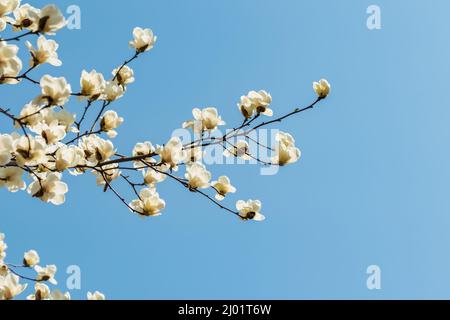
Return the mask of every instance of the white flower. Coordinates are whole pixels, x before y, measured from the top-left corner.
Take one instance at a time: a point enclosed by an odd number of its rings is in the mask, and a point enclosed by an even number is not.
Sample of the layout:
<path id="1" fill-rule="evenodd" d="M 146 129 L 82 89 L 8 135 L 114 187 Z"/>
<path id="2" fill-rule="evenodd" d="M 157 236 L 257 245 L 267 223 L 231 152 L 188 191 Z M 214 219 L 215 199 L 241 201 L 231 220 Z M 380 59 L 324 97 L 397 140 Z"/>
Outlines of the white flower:
<path id="1" fill-rule="evenodd" d="M 56 31 L 61 29 L 66 26 L 66 21 L 64 17 L 58 8 L 54 5 L 48 5 L 41 10 L 40 13 L 39 24 L 38 22 L 39 27 L 38 31 L 41 33 L 45 33 L 50 35 L 54 35 Z"/>
<path id="2" fill-rule="evenodd" d="M 56 41 L 52 40 L 47 40 L 44 36 L 40 36 L 37 41 L 37 48 L 36 50 L 28 40 L 26 43 L 26 45 L 30 51 L 32 58 L 30 61 L 30 66 L 36 66 L 40 64 L 48 63 L 54 66 L 61 66 L 62 62 L 58 58 L 57 50 L 59 46 Z"/>
<path id="3" fill-rule="evenodd" d="M 110 183 L 114 180 L 115 180 L 121 175 L 121 171 L 118 169 L 119 165 L 117 164 L 112 164 L 110 165 L 104 166 L 101 168 L 103 171 L 102 173 L 95 171 L 93 171 L 96 176 L 96 181 L 97 185 L 102 186 L 104 186 L 108 184 L 106 182 Z"/>
<path id="4" fill-rule="evenodd" d="M 55 106 L 63 106 L 69 99 L 72 92 L 70 84 L 69 85 L 64 77 L 56 78 L 48 75 L 44 75 L 40 81 L 40 86 L 42 90 L 42 94 L 37 98 L 35 102 L 38 102 L 43 100 L 47 101 L 48 105 Z"/>
<path id="5" fill-rule="evenodd" d="M 236 207 L 239 212 L 240 217 L 244 220 L 248 220 L 263 221 L 265 220 L 265 216 L 260 213 L 262 205 L 260 201 L 249 200 L 246 202 L 241 200 L 237 202 Z"/>
<path id="6" fill-rule="evenodd" d="M 3 260 L 6 256 L 6 249 L 8 248 L 6 243 L 4 241 L 5 238 L 5 234 L 1 233 L 0 234 L 0 262 L 3 262 Z M 7 269 L 7 266 L 6 267 Z"/>
<path id="7" fill-rule="evenodd" d="M 15 79 L 10 77 L 17 77 L 22 69 L 22 61 L 18 58 L 17 54 L 19 50 L 19 47 L 15 45 L 9 45 L 4 41 L 0 41 L 0 83 L 9 84 L 16 84 L 19 82 Z"/>
<path id="8" fill-rule="evenodd" d="M 77 146 L 69 146 L 63 145 L 57 150 L 56 155 L 56 169 L 60 172 L 62 172 L 69 168 L 73 168 L 77 166 L 85 164 L 84 153 L 83 149 Z"/>
<path id="9" fill-rule="evenodd" d="M 102 131 L 106 132 L 109 138 L 113 138 L 117 136 L 117 132 L 114 130 L 122 124 L 124 120 L 123 118 L 118 116 L 118 114 L 114 111 L 110 110 L 106 112 L 105 112 L 103 117 L 101 121 L 101 127 Z"/>
<path id="10" fill-rule="evenodd" d="M 231 147 L 231 149 L 227 148 L 223 153 L 225 157 L 238 157 L 243 159 L 244 160 L 250 160 L 251 158 L 249 154 L 249 145 L 246 141 L 242 140 L 239 140 L 236 145 Z"/>
<path id="11" fill-rule="evenodd" d="M 45 109 L 40 112 L 45 122 L 45 123 L 49 124 L 55 121 L 57 121 L 59 125 L 64 126 L 66 132 L 77 132 L 77 129 L 72 125 L 75 123 L 76 115 L 72 113 L 71 113 L 64 109 L 57 112 L 52 109 Z"/>
<path id="12" fill-rule="evenodd" d="M 134 161 L 134 167 L 138 169 L 142 169 L 148 166 L 142 162 L 153 163 L 156 161 L 151 157 L 156 153 L 156 150 L 152 143 L 148 141 L 141 143 L 137 143 L 133 149 L 132 154 L 133 157 L 139 157 L 146 156 L 147 158 L 141 160 L 143 161 Z"/>
<path id="13" fill-rule="evenodd" d="M 38 254 L 35 250 L 30 250 L 24 254 L 24 259 L 23 261 L 25 266 L 29 267 L 33 267 L 39 264 L 40 260 L 40 258 Z"/>
<path id="14" fill-rule="evenodd" d="M 51 293 L 50 300 L 59 301 L 64 301 L 71 300 L 71 296 L 69 292 L 63 293 L 59 290 L 57 290 L 59 289 L 55 290 Z"/>
<path id="15" fill-rule="evenodd" d="M 9 167 L 5 168 L 0 168 L 0 188 L 6 186 L 10 192 L 16 192 L 20 190 L 24 190 L 26 189 L 26 185 L 24 181 L 23 180 L 23 175 L 24 171 L 20 168 L 14 167 Z"/>
<path id="16" fill-rule="evenodd" d="M 32 131 L 42 136 L 48 145 L 54 144 L 64 139 L 66 135 L 66 127 L 62 125 L 59 124 L 58 120 L 55 120 L 48 124 L 46 123 L 40 123 L 33 127 Z"/>
<path id="17" fill-rule="evenodd" d="M 134 76 L 134 72 L 131 68 L 127 66 L 122 66 L 124 67 L 118 68 L 113 70 L 112 74 L 115 78 L 115 81 L 119 84 L 123 86 L 126 85 L 133 83 L 135 80 Z"/>
<path id="18" fill-rule="evenodd" d="M 32 102 L 30 102 L 21 109 L 20 115 L 21 123 L 27 125 L 31 127 L 33 127 L 39 124 L 42 120 L 42 114 L 41 107 L 38 105 Z M 20 127 L 18 123 L 16 123 L 16 127 Z"/>
<path id="19" fill-rule="evenodd" d="M 152 217 L 161 215 L 161 210 L 165 209 L 165 201 L 160 198 L 158 193 L 154 189 L 150 189 L 146 188 L 141 190 L 140 195 L 140 199 L 132 201 L 129 206 L 139 214 L 143 216 L 147 217 L 151 216 Z"/>
<path id="20" fill-rule="evenodd" d="M 225 123 L 218 114 L 217 108 L 206 108 L 202 110 L 195 108 L 193 111 L 194 120 L 188 121 L 183 124 L 183 128 L 192 128 L 196 133 L 200 133 L 204 131 L 212 131 L 216 130 L 218 126 L 222 126 L 226 124 Z"/>
<path id="21" fill-rule="evenodd" d="M 133 40 L 129 42 L 130 46 L 135 48 L 137 52 L 141 53 L 152 49 L 157 39 L 157 38 L 153 33 L 151 29 L 143 29 L 139 27 L 137 27 L 133 30 L 133 34 L 134 38 Z"/>
<path id="22" fill-rule="evenodd" d="M 34 267 L 35 272 L 37 273 L 37 277 L 36 280 L 39 281 L 47 281 L 53 285 L 57 285 L 57 282 L 54 277 L 57 271 L 57 267 L 54 265 L 47 265 L 46 267 L 42 267 L 38 265 Z"/>
<path id="23" fill-rule="evenodd" d="M 258 92 L 254 91 L 250 91 L 247 96 L 243 96 L 238 106 L 241 112 L 247 119 L 253 117 L 254 113 L 261 114 L 268 116 L 273 116 L 273 112 L 270 108 L 270 104 L 272 103 L 272 98 L 270 94 L 263 90 Z"/>
<path id="24" fill-rule="evenodd" d="M 112 142 L 108 140 L 104 140 L 96 135 L 91 135 L 87 137 L 83 137 L 79 143 L 79 147 L 83 149 L 85 154 L 86 159 L 90 164 L 94 165 L 108 160 L 114 155 L 116 151 Z"/>
<path id="25" fill-rule="evenodd" d="M 203 157 L 204 153 L 201 147 L 190 147 L 186 149 L 186 161 L 188 164 L 193 163 L 200 161 Z"/>
<path id="26" fill-rule="evenodd" d="M 188 184 L 189 188 L 194 189 L 204 189 L 209 187 L 210 185 L 210 181 L 212 176 L 210 172 L 206 170 L 206 168 L 203 164 L 197 163 L 193 163 L 187 167 L 185 177 L 188 181 Z"/>
<path id="27" fill-rule="evenodd" d="M 68 187 L 67 184 L 61 181 L 61 173 L 49 173 L 45 179 L 41 178 L 40 182 L 35 176 L 35 180 L 28 188 L 28 193 L 32 195 L 33 197 L 38 198 L 44 202 L 51 203 L 55 205 L 62 205 L 65 201 L 65 195 L 68 191 Z"/>
<path id="28" fill-rule="evenodd" d="M 221 176 L 218 180 L 211 183 L 212 187 L 216 190 L 217 194 L 216 197 L 215 195 L 216 200 L 220 201 L 224 200 L 227 194 L 230 193 L 235 193 L 237 189 L 233 186 L 232 186 L 229 178 L 225 176 Z"/>
<path id="29" fill-rule="evenodd" d="M 331 90 L 331 86 L 327 80 L 323 79 L 322 79 L 318 82 L 314 82 L 313 85 L 314 90 L 317 94 L 319 98 L 326 98 L 329 94 Z"/>
<path id="30" fill-rule="evenodd" d="M 183 145 L 181 141 L 178 137 L 172 137 L 169 141 L 164 147 L 158 149 L 157 151 L 161 158 L 161 162 L 163 163 L 171 169 L 176 170 L 178 169 L 178 164 L 182 162 L 186 158 L 186 154 L 183 149 Z"/>
<path id="31" fill-rule="evenodd" d="M 51 296 L 51 292 L 49 287 L 45 284 L 39 282 L 35 284 L 35 293 L 27 297 L 27 300 L 39 300 L 37 301 L 44 300 L 49 300 Z"/>
<path id="32" fill-rule="evenodd" d="M 24 165 L 29 166 L 35 166 L 43 163 L 47 160 L 46 155 L 46 144 L 44 140 L 39 137 L 26 136 L 22 136 L 14 141 L 15 157 L 18 164 L 22 166 Z"/>
<path id="33" fill-rule="evenodd" d="M 144 170 L 142 171 L 144 179 L 144 183 L 151 188 L 157 187 L 156 186 L 156 184 L 164 181 L 167 177 L 166 175 L 156 170 L 149 168 L 148 170 Z"/>
<path id="34" fill-rule="evenodd" d="M 102 98 L 103 99 L 111 102 L 116 100 L 122 97 L 124 93 L 124 89 L 119 85 L 115 82 L 111 81 L 107 81 L 104 88 Z"/>
<path id="35" fill-rule="evenodd" d="M 98 291 L 93 292 L 95 293 L 88 292 L 87 295 L 88 300 L 94 300 L 101 301 L 106 300 L 106 299 L 105 295 Z"/>
<path id="36" fill-rule="evenodd" d="M 0 135 L 0 166 L 2 166 L 6 165 L 11 161 L 12 157 L 12 152 L 14 151 L 13 144 L 13 140 L 12 136 L 7 134 L 2 134 L 4 135 Z"/>
<path id="37" fill-rule="evenodd" d="M 20 279 L 18 276 L 11 273 L 10 273 L 5 276 L 4 277 L 0 276 L 0 300 L 10 300 L 24 292 L 24 291 L 27 287 L 27 284 L 22 285 L 19 283 Z"/>
<path id="38" fill-rule="evenodd" d="M 276 136 L 276 141 L 278 142 L 278 146 L 276 148 L 276 156 L 272 160 L 272 164 L 283 166 L 297 162 L 301 157 L 301 151 L 295 145 L 295 139 L 290 134 L 283 132 L 279 132 Z"/>
<path id="39" fill-rule="evenodd" d="M 38 25 L 40 17 L 40 10 L 28 4 L 25 4 L 13 11 L 14 17 L 14 24 L 13 29 L 16 31 L 26 29 L 34 32 L 38 30 Z"/>
<path id="40" fill-rule="evenodd" d="M 81 96 L 87 97 L 91 100 L 97 100 L 102 94 L 104 90 L 105 86 L 105 80 L 103 74 L 99 73 L 94 70 L 88 73 L 87 71 L 83 70 L 80 80 L 81 92 Z"/>
<path id="41" fill-rule="evenodd" d="M 20 0 L 0 0 L 0 31 L 4 30 L 6 26 L 6 22 L 12 22 L 12 21 L 7 15 L 14 11 L 19 5 L 20 4 Z"/>

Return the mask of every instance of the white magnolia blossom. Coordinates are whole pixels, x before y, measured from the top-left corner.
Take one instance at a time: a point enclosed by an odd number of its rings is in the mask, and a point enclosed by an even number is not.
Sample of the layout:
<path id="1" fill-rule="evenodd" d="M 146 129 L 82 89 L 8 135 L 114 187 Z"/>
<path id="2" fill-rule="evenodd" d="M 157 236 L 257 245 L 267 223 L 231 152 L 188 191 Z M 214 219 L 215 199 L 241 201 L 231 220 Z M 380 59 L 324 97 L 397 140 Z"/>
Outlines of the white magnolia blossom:
<path id="1" fill-rule="evenodd" d="M 65 195 L 68 191 L 68 187 L 67 184 L 61 181 L 61 173 L 49 173 L 44 179 L 40 178 L 39 179 L 35 178 L 35 181 L 28 186 L 28 191 L 32 196 L 40 199 L 44 202 L 51 203 L 55 205 L 62 205 L 65 201 Z"/>
<path id="2" fill-rule="evenodd" d="M 40 260 L 39 254 L 34 250 L 30 250 L 24 254 L 24 259 L 23 261 L 25 266 L 28 267 L 34 267 L 39 264 Z"/>
<path id="3" fill-rule="evenodd" d="M 107 299 L 106 298 L 104 294 L 98 291 L 93 292 L 95 293 L 88 292 L 87 295 L 88 300 L 102 301 Z"/>
<path id="4" fill-rule="evenodd" d="M 5 234 L 1 233 L 0 234 L 0 263 L 3 263 L 3 260 L 6 256 L 7 245 L 4 241 L 5 237 Z"/>
<path id="5" fill-rule="evenodd" d="M 48 265 L 45 267 L 39 266 L 35 266 L 34 269 L 36 271 L 37 275 L 36 280 L 39 281 L 47 281 L 53 285 L 57 285 L 57 280 L 56 282 L 55 276 L 57 271 L 57 267 L 54 265 Z"/>
<path id="6" fill-rule="evenodd" d="M 10 300 L 21 294 L 26 290 L 27 286 L 27 284 L 20 284 L 20 279 L 17 275 L 10 273 L 9 273 L 5 276 L 0 276 L 0 300 Z"/>
<path id="7" fill-rule="evenodd" d="M 52 290 L 49 301 L 50 300 L 59 301 L 64 301 L 71 300 L 71 296 L 69 292 L 66 292 L 64 293 L 58 289 L 57 289 L 53 291 Z"/>
<path id="8" fill-rule="evenodd" d="M 19 6 L 20 2 L 20 0 L 0 0 L 0 31 L 2 31 L 5 29 L 7 22 L 11 22 L 13 21 L 10 17 L 6 16 L 11 13 Z"/>
<path id="9" fill-rule="evenodd" d="M 93 70 L 90 72 L 83 70 L 80 80 L 81 92 L 82 97 L 87 97 L 91 100 L 96 100 L 101 97 L 104 91 L 106 83 L 103 75 L 95 70 Z"/>
<path id="10" fill-rule="evenodd" d="M 45 140 L 41 137 L 22 136 L 14 141 L 15 157 L 17 163 L 22 166 L 35 166 L 43 163 L 47 160 L 46 153 L 46 144 Z"/>
<path id="11" fill-rule="evenodd" d="M 156 152 L 160 155 L 161 161 L 166 167 L 175 171 L 179 170 L 178 169 L 178 165 L 186 158 L 186 153 L 183 147 L 181 140 L 177 137 L 172 137 L 167 144 L 162 147 L 158 148 Z"/>
<path id="12" fill-rule="evenodd" d="M 40 282 L 36 282 L 38 283 L 35 283 L 35 290 L 34 294 L 28 296 L 27 299 L 28 300 L 50 300 L 51 298 L 51 291 L 49 287 L 45 284 Z"/>
<path id="13" fill-rule="evenodd" d="M 185 177 L 188 181 L 188 184 L 189 188 L 194 189 L 204 189 L 209 187 L 210 185 L 210 181 L 212 176 L 210 172 L 206 169 L 205 165 L 204 165 L 200 163 L 194 163 L 190 165 L 189 165 L 186 171 Z"/>
<path id="14" fill-rule="evenodd" d="M 17 192 L 20 190 L 25 190 L 26 188 L 26 184 L 24 180 L 23 179 L 24 172 L 21 168 L 15 167 L 7 167 L 5 168 L 0 168 L 0 188 L 5 187 L 11 192 Z"/>
<path id="15" fill-rule="evenodd" d="M 13 138 L 11 135 L 7 134 L 2 134 L 4 135 L 0 135 L 0 166 L 3 166 L 9 163 L 11 163 L 10 162 L 12 158 L 12 154 L 14 150 L 13 143 Z"/>
<path id="16" fill-rule="evenodd" d="M 151 188 L 155 188 L 157 184 L 162 182 L 166 180 L 167 176 L 161 172 L 158 171 L 154 169 L 149 169 L 147 170 L 143 170 L 142 173 L 144 178 L 144 182 L 147 186 Z"/>
<path id="17" fill-rule="evenodd" d="M 124 121 L 124 119 L 123 118 L 118 116 L 118 114 L 114 111 L 110 110 L 106 112 L 102 118 L 101 123 L 101 127 L 102 131 L 106 132 L 109 138 L 114 138 L 117 136 L 117 132 L 114 129 L 118 128 Z"/>
<path id="18" fill-rule="evenodd" d="M 45 101 L 48 105 L 55 106 L 61 106 L 65 105 L 68 101 L 72 92 L 70 84 L 69 85 L 64 77 L 56 78 L 48 75 L 44 75 L 40 81 L 40 85 L 42 90 L 42 94 L 36 99 L 36 103 L 37 102 Z"/>
<path id="19" fill-rule="evenodd" d="M 151 142 L 147 141 L 142 143 L 137 143 L 133 149 L 132 154 L 133 157 L 146 157 L 139 161 L 134 161 L 134 167 L 140 169 L 147 167 L 145 163 L 153 163 L 156 161 L 151 157 L 156 153 L 156 149 Z"/>
<path id="20" fill-rule="evenodd" d="M 84 150 L 77 146 L 69 146 L 63 145 L 57 149 L 55 163 L 55 167 L 59 172 L 63 172 L 69 168 L 75 168 L 76 166 L 83 165 L 86 163 Z"/>
<path id="21" fill-rule="evenodd" d="M 26 45 L 30 51 L 32 57 L 30 61 L 30 66 L 36 66 L 41 64 L 48 63 L 54 66 L 61 66 L 62 64 L 58 57 L 57 50 L 59 46 L 56 41 L 52 40 L 47 40 L 44 36 L 40 36 L 37 41 L 37 49 L 34 48 L 32 44 L 27 40 Z"/>
<path id="22" fill-rule="evenodd" d="M 211 183 L 212 186 L 218 194 L 215 196 L 216 200 L 220 201 L 224 200 L 228 193 L 236 193 L 237 189 L 233 186 L 232 186 L 229 178 L 225 176 L 221 176 L 218 180 Z"/>
<path id="23" fill-rule="evenodd" d="M 272 163 L 276 165 L 283 166 L 297 162 L 301 157 L 301 151 L 295 145 L 295 139 L 290 134 L 283 132 L 279 132 L 276 136 L 276 140 L 278 144 L 276 148 L 276 156 L 272 159 Z"/>
<path id="24" fill-rule="evenodd" d="M 20 82 L 13 78 L 17 77 L 22 69 L 22 62 L 18 56 L 19 47 L 15 45 L 10 45 L 5 42 L 7 41 L 0 41 L 0 84 L 4 83 L 5 84 L 16 84 Z"/>
<path id="25" fill-rule="evenodd" d="M 117 83 L 123 86 L 133 83 L 135 80 L 134 76 L 134 72 L 131 68 L 127 66 L 124 66 L 113 70 L 112 74 L 117 82 Z"/>
<path id="26" fill-rule="evenodd" d="M 239 216 L 244 220 L 264 221 L 265 220 L 265 216 L 260 213 L 262 205 L 260 201 L 249 200 L 247 201 L 248 202 L 241 200 L 237 202 L 236 207 L 239 213 Z"/>
<path id="27" fill-rule="evenodd" d="M 107 165 L 102 167 L 103 172 L 94 171 L 95 176 L 96 174 L 96 179 L 97 185 L 104 186 L 112 182 L 112 181 L 117 179 L 121 174 L 121 172 L 118 167 L 119 167 L 118 164 L 110 164 L 112 165 Z"/>
<path id="28" fill-rule="evenodd" d="M 241 158 L 244 160 L 251 160 L 251 158 L 249 154 L 249 145 L 246 141 L 242 140 L 241 140 L 236 143 L 236 145 L 232 145 L 231 147 L 227 147 L 227 149 L 223 153 L 225 157 L 236 157 Z"/>
<path id="29" fill-rule="evenodd" d="M 191 147 L 186 150 L 186 159 L 185 161 L 189 164 L 193 163 L 198 162 L 203 159 L 204 153 L 201 147 Z"/>
<path id="30" fill-rule="evenodd" d="M 42 108 L 38 105 L 33 102 L 30 102 L 23 107 L 20 113 L 20 115 L 21 123 L 27 125 L 32 128 L 36 126 L 42 122 L 43 118 L 42 112 L 39 112 Z M 16 128 L 20 127 L 18 123 L 16 123 Z"/>
<path id="31" fill-rule="evenodd" d="M 134 38 L 133 40 L 129 42 L 130 46 L 136 49 L 137 52 L 141 53 L 152 49 L 157 39 L 157 37 L 152 33 L 154 32 L 150 29 L 143 29 L 139 27 L 137 27 L 133 30 L 133 34 Z"/>
<path id="32" fill-rule="evenodd" d="M 94 165 L 108 160 L 114 155 L 116 151 L 112 142 L 108 140 L 105 140 L 96 135 L 90 135 L 90 136 L 82 138 L 79 143 L 79 147 L 83 149 L 85 154 L 86 159 L 89 164 Z"/>
<path id="33" fill-rule="evenodd" d="M 114 101 L 122 97 L 124 93 L 124 90 L 122 86 L 113 81 L 107 81 L 106 80 L 105 85 L 103 92 L 102 99 L 110 102 Z"/>
<path id="34" fill-rule="evenodd" d="M 250 91 L 247 96 L 242 96 L 239 104 L 238 105 L 239 109 L 246 119 L 252 118 L 255 113 L 258 114 L 262 114 L 268 116 L 273 116 L 273 110 L 269 108 L 272 101 L 272 96 L 264 90 L 258 92 L 254 91 Z"/>
<path id="35" fill-rule="evenodd" d="M 210 132 L 216 130 L 220 126 L 226 125 L 225 123 L 218 114 L 218 109 L 209 107 L 211 108 L 206 108 L 202 110 L 197 108 L 193 109 L 193 113 L 194 119 L 183 123 L 183 128 L 192 128 L 196 133 L 200 133 L 206 131 Z"/>
<path id="36" fill-rule="evenodd" d="M 38 22 L 39 27 L 38 31 L 41 33 L 45 33 L 50 35 L 54 35 L 56 31 L 61 29 L 66 26 L 67 22 L 59 9 L 54 5 L 49 5 L 45 7 L 40 11 L 39 20 L 39 24 Z"/>
<path id="37" fill-rule="evenodd" d="M 331 90 L 331 86 L 327 80 L 323 79 L 322 78 L 319 82 L 315 82 L 313 83 L 313 87 L 319 98 L 325 98 L 329 95 Z"/>
<path id="38" fill-rule="evenodd" d="M 54 122 L 55 121 L 57 121 L 59 126 L 64 126 L 66 132 L 77 132 L 77 129 L 73 126 L 75 122 L 76 116 L 75 114 L 71 113 L 64 109 L 57 111 L 56 112 L 54 108 L 49 108 L 51 109 L 46 109 L 41 111 L 40 114 L 41 115 L 43 120 L 46 124 L 50 124 Z"/>
<path id="39" fill-rule="evenodd" d="M 17 8 L 13 13 L 14 17 L 13 28 L 16 32 L 17 31 L 25 29 L 34 32 L 38 31 L 41 10 L 28 4 L 24 4 Z"/>
<path id="40" fill-rule="evenodd" d="M 49 145 L 54 144 L 62 140 L 66 137 L 66 128 L 64 125 L 60 125 L 58 120 L 54 120 L 50 123 L 42 122 L 33 127 L 31 130 L 36 133 L 40 135 L 45 141 Z"/>
<path id="41" fill-rule="evenodd" d="M 156 190 L 154 189 L 145 188 L 140 191 L 139 198 L 141 199 L 134 200 L 128 205 L 140 215 L 146 217 L 153 217 L 161 215 L 161 211 L 165 208 L 166 204 L 164 200 L 162 200 Z"/>

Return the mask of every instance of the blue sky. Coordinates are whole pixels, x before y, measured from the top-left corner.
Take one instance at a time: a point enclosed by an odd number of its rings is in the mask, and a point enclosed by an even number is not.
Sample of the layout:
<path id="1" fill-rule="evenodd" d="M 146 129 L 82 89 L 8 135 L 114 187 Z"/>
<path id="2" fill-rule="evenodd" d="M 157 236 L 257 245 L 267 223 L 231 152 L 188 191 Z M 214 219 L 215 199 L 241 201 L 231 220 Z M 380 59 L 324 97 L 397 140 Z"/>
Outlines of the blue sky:
<path id="1" fill-rule="evenodd" d="M 280 115 L 314 100 L 311 82 L 325 76 L 333 85 L 333 95 L 317 109 L 282 124 L 279 128 L 292 133 L 303 153 L 302 161 L 285 169 L 275 176 L 260 176 L 257 166 L 220 166 L 213 169 L 213 174 L 228 174 L 238 189 L 240 198 L 260 198 L 268 220 L 262 224 L 242 223 L 170 181 L 161 186 L 160 193 L 168 205 L 163 217 L 144 221 L 132 215 L 110 194 L 103 194 L 92 176 L 68 177 L 70 192 L 63 208 L 46 205 L 21 194 L 0 193 L 2 199 L 0 230 L 7 235 L 9 257 L 19 259 L 25 250 L 33 248 L 41 252 L 43 261 L 60 266 L 59 280 L 64 287 L 66 266 L 79 265 L 82 271 L 82 291 L 71 294 L 78 299 L 88 290 L 99 289 L 112 299 L 315 299 L 450 298 L 450 187 L 450 139 L 447 79 L 450 70 L 447 17 L 450 6 L 449 1 L 375 1 L 382 11 L 382 30 L 368 31 L 366 9 L 373 1 L 304 1 L 245 0 L 137 1 L 117 2 L 64 0 L 57 3 L 63 9 L 72 4 L 80 5 L 82 15 L 82 30 L 63 30 L 56 38 L 61 45 L 59 53 L 64 63 L 61 68 L 43 67 L 37 74 L 65 75 L 76 89 L 82 69 L 108 73 L 133 53 L 126 47 L 134 26 L 151 27 L 159 38 L 155 49 L 134 64 L 137 81 L 114 107 L 125 119 L 115 143 L 121 152 L 130 152 L 135 142 L 148 140 L 162 144 L 182 122 L 190 118 L 192 107 L 217 106 L 225 120 L 232 125 L 241 121 L 235 106 L 239 97 L 253 89 L 267 89 L 274 98 L 273 110 Z M 1 87 L 2 105 L 18 110 L 36 95 L 36 88 L 26 85 L 21 88 Z M 369 291 L 366 287 L 366 267 L 374 264 L 382 268 L 382 291 Z M 68 109 L 80 112 L 82 106 L 73 100 Z M 31 1 L 31 5 L 44 6 L 47 1 Z"/>

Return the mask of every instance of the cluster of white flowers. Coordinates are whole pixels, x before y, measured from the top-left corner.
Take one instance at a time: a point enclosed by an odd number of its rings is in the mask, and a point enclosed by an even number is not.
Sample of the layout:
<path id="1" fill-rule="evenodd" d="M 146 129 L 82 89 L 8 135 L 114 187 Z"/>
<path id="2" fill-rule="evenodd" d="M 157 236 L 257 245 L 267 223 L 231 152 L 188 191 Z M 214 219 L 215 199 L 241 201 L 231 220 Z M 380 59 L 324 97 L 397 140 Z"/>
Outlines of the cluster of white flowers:
<path id="1" fill-rule="evenodd" d="M 6 262 L 6 251 L 8 247 L 5 242 L 5 235 L 0 232 L 0 300 L 11 300 L 21 295 L 28 287 L 28 282 L 34 283 L 34 293 L 27 296 L 27 300 L 71 300 L 70 292 L 63 293 L 59 289 L 51 290 L 49 286 L 58 284 L 55 278 L 58 268 L 54 265 L 40 266 L 40 257 L 37 251 L 31 250 L 24 253 L 22 265 L 11 264 Z M 97 291 L 94 293 L 88 292 L 87 297 L 88 300 L 105 300 L 105 295 Z M 34 277 L 24 275 L 23 272 L 34 273 Z"/>
<path id="2" fill-rule="evenodd" d="M 146 52 L 154 48 L 157 38 L 150 29 L 135 28 L 129 45 L 134 51 L 132 58 L 113 70 L 109 79 L 102 72 L 82 70 L 78 90 L 74 89 L 66 78 L 45 74 L 37 82 L 30 73 L 44 63 L 57 67 L 62 65 L 58 52 L 59 44 L 54 40 L 45 38 L 54 34 L 66 25 L 65 17 L 54 4 L 41 9 L 35 8 L 28 4 L 20 4 L 20 0 L 0 0 L 0 31 L 4 31 L 9 24 L 13 32 L 23 32 L 18 36 L 0 39 L 0 84 L 16 85 L 27 80 L 37 86 L 40 92 L 15 115 L 11 109 L 0 108 L 0 116 L 4 116 L 14 124 L 16 132 L 0 134 L 0 186 L 14 192 L 25 190 L 33 197 L 55 205 L 64 204 L 69 189 L 63 178 L 64 174 L 81 175 L 91 171 L 95 177 L 96 183 L 106 191 L 111 190 L 133 212 L 143 217 L 160 216 L 166 204 L 157 191 L 158 185 L 167 180 L 175 181 L 194 193 L 200 193 L 223 209 L 222 201 L 237 191 L 227 176 L 220 176 L 215 182 L 211 173 L 202 162 L 207 145 L 223 145 L 225 156 L 239 158 L 244 161 L 258 158 L 251 153 L 248 133 L 270 124 L 280 122 L 290 116 L 311 108 L 330 94 L 330 84 L 324 79 L 312 84 L 317 96 L 316 102 L 305 109 L 299 109 L 283 117 L 255 125 L 255 121 L 262 116 L 273 117 L 274 113 L 271 107 L 273 100 L 271 94 L 264 90 L 252 91 L 241 97 L 238 107 L 244 118 L 243 124 L 221 138 L 215 135 L 225 123 L 216 107 L 193 108 L 193 119 L 183 123 L 182 127 L 191 130 L 202 138 L 185 144 L 179 137 L 172 137 L 165 145 L 154 145 L 148 141 L 135 144 L 131 156 L 120 155 L 111 140 L 119 135 L 117 130 L 125 121 L 117 112 L 108 109 L 112 103 L 122 97 L 127 91 L 127 86 L 135 82 L 135 75 L 129 64 Z M 270 165 L 283 166 L 297 162 L 302 154 L 289 133 L 280 132 L 277 136 L 276 154 L 271 160 Z M 264 217 L 260 214 L 261 202 L 251 200 L 246 202 L 239 200 L 235 209 L 225 208 L 244 220 L 263 221 Z M 26 36 L 38 36 L 36 44 L 26 40 L 25 45 L 30 56 L 29 68 L 23 69 L 22 61 L 19 57 L 19 46 L 8 44 Z M 137 199 L 127 202 L 115 188 L 118 179 L 132 188 Z M 77 115 L 67 110 L 66 106 L 73 96 L 85 105 L 83 112 Z M 127 173 L 140 172 L 136 183 Z M 84 126 L 90 115 L 93 120 L 92 125 Z M 40 271 L 49 273 L 51 269 L 41 269 Z M 181 167 L 185 171 L 177 175 Z M 47 291 L 40 287 L 41 294 Z M 98 108 L 93 108 L 94 104 L 99 104 Z"/>

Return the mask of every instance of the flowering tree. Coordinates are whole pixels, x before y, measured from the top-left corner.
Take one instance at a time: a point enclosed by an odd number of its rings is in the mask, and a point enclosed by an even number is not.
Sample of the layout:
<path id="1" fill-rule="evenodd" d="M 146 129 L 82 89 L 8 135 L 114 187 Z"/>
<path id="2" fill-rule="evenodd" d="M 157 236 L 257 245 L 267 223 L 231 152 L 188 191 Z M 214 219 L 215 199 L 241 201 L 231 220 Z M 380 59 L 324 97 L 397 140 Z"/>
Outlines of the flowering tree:
<path id="1" fill-rule="evenodd" d="M 119 154 L 111 140 L 117 137 L 117 128 L 125 121 L 116 112 L 110 109 L 111 105 L 122 97 L 135 80 L 130 64 L 154 47 L 157 38 L 150 29 L 135 28 L 129 45 L 133 50 L 132 56 L 112 71 L 110 78 L 96 71 L 82 71 L 79 89 L 74 91 L 66 79 L 45 75 L 39 80 L 34 79 L 32 73 L 44 63 L 57 67 L 62 65 L 57 52 L 59 44 L 48 38 L 66 25 L 66 20 L 56 5 L 49 5 L 39 10 L 28 4 L 20 5 L 20 0 L 0 0 L 0 32 L 9 29 L 15 33 L 8 37 L 0 37 L 0 85 L 18 85 L 26 81 L 36 85 L 37 92 L 30 102 L 16 112 L 14 107 L 0 106 L 0 113 L 15 131 L 9 134 L 0 134 L 0 188 L 7 188 L 11 193 L 25 190 L 30 196 L 55 205 L 63 204 L 69 187 L 62 179 L 64 172 L 75 176 L 93 172 L 97 183 L 106 192 L 111 192 L 132 212 L 142 217 L 160 216 L 166 204 L 157 191 L 157 185 L 166 180 L 171 180 L 224 210 L 244 220 L 262 221 L 266 218 L 261 212 L 261 202 L 253 200 L 239 200 L 234 207 L 223 204 L 228 195 L 237 191 L 227 176 L 220 176 L 215 181 L 202 160 L 206 148 L 221 146 L 224 156 L 255 161 L 264 166 L 282 167 L 297 162 L 302 155 L 290 133 L 279 132 L 276 137 L 277 145 L 272 148 L 252 138 L 253 133 L 313 108 L 330 94 L 330 85 L 325 79 L 313 84 L 316 96 L 311 104 L 276 118 L 271 108 L 272 98 L 267 91 L 252 91 L 240 98 L 237 109 L 242 115 L 242 122 L 223 134 L 218 133 L 218 128 L 226 125 L 216 108 L 193 109 L 193 119 L 182 124 L 182 129 L 191 130 L 197 137 L 187 142 L 175 136 L 163 145 L 155 145 L 148 141 L 135 144 L 131 154 Z M 274 153 L 272 158 L 266 161 L 251 152 L 249 141 Z M 28 38 L 24 45 L 29 54 L 29 66 L 25 67 L 18 55 L 19 47 L 11 42 L 19 42 Z M 120 185 L 130 188 L 135 196 L 134 200 L 126 200 L 121 191 Z M 75 99 L 84 105 L 70 112 L 66 106 Z M 14 283 L 18 275 L 13 272 L 6 281 Z"/>

